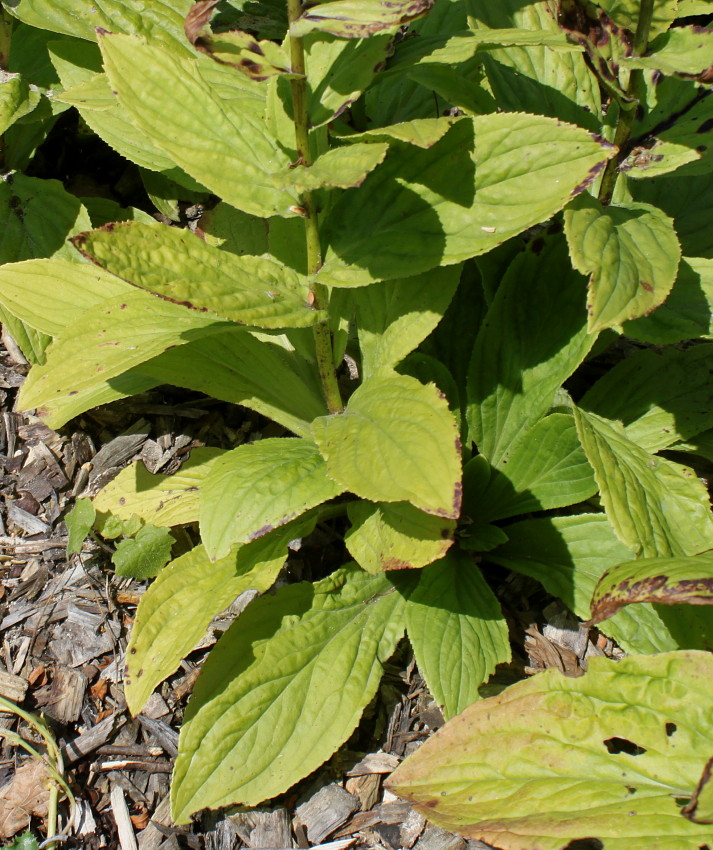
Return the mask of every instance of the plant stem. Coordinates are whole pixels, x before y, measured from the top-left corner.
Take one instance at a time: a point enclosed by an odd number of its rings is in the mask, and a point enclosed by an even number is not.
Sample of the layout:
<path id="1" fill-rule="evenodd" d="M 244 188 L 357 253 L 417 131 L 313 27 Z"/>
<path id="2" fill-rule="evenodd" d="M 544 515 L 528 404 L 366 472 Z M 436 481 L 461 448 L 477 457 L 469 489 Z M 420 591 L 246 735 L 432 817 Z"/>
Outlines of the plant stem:
<path id="1" fill-rule="evenodd" d="M 621 109 L 615 133 L 614 143 L 619 150 L 618 155 L 608 161 L 601 183 L 598 198 L 603 203 L 608 204 L 611 200 L 616 182 L 623 149 L 630 137 L 636 115 L 637 99 L 629 109 Z M 650 29 L 653 14 L 654 0 L 640 0 L 640 8 L 633 46 L 633 56 L 637 57 L 643 55 L 647 49 Z M 640 68 L 631 71 L 626 93 L 635 98 L 641 89 L 643 79 L 643 72 Z"/>
<path id="2" fill-rule="evenodd" d="M 0 71 L 7 71 L 9 66 L 9 58 L 13 23 L 13 19 L 5 9 L 0 6 Z M 0 134 L 0 172 L 5 172 L 5 143 L 4 134 Z"/>
<path id="3" fill-rule="evenodd" d="M 309 125 L 307 103 L 306 66 L 302 39 L 290 36 L 291 70 L 298 76 L 291 80 L 293 111 L 297 156 L 297 164 L 309 167 L 312 163 L 309 145 Z M 338 413 L 343 407 L 334 366 L 334 357 L 331 334 L 327 319 L 314 324 L 313 331 L 317 362 L 322 388 L 330 413 Z M 301 197 L 301 205 L 304 215 L 307 256 L 307 274 L 312 277 L 320 270 L 322 261 L 317 212 L 312 192 L 306 190 Z M 312 303 L 315 310 L 327 310 L 329 297 L 327 288 L 315 282 L 311 287 Z M 288 18 L 291 23 L 300 16 L 302 9 L 302 0 L 288 0 Z"/>

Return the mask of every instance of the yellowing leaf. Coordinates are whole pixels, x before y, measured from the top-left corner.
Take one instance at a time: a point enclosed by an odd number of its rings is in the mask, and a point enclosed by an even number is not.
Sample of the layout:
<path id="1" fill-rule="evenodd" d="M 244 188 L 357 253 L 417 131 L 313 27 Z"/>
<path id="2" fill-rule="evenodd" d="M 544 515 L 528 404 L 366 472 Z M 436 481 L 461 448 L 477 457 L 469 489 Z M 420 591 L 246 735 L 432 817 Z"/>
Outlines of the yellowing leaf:
<path id="1" fill-rule="evenodd" d="M 368 572 L 375 573 L 386 570 L 420 568 L 442 557 L 452 545 L 456 521 L 423 513 L 407 502 L 374 504 L 364 501 L 357 501 L 348 505 L 348 513 L 352 526 L 345 536 L 345 543 L 349 552 L 359 565 Z"/>
<path id="2" fill-rule="evenodd" d="M 313 5 L 303 11 L 301 15 L 290 27 L 290 34 L 295 37 L 301 37 L 313 31 L 330 33 L 343 38 L 366 38 L 384 30 L 393 30 L 427 14 L 435 0 L 368 0 L 333 0 L 328 4 Z"/>
<path id="3" fill-rule="evenodd" d="M 681 251 L 672 220 L 657 208 L 644 204 L 628 204 L 624 206 L 605 206 L 587 193 L 574 200 L 565 212 L 565 230 L 574 267 L 581 272 L 590 275 L 588 305 L 589 331 L 594 332 L 646 314 L 662 303 L 669 294 L 676 278 Z"/>
<path id="4" fill-rule="evenodd" d="M 648 656 L 631 656 L 617 662 L 604 658 L 590 658 L 588 672 L 580 678 L 566 678 L 553 668 L 509 688 L 496 697 L 477 702 L 449 722 L 399 767 L 388 781 L 390 788 L 410 801 L 434 823 L 470 839 L 477 839 L 506 850 L 560 850 L 597 840 L 607 850 L 698 850 L 710 837 L 710 827 L 692 823 L 682 816 L 681 803 L 691 797 L 713 746 L 713 656 L 706 652 L 687 651 Z"/>
<path id="5" fill-rule="evenodd" d="M 461 493 L 460 447 L 457 426 L 446 401 L 433 384 L 425 386 L 414 378 L 395 374 L 380 374 L 365 381 L 352 395 L 343 413 L 316 419 L 312 426 L 314 437 L 326 461 L 329 475 L 344 488 L 365 499 L 388 502 L 408 501 L 421 510 L 443 517 L 456 518 L 460 513 Z"/>
<path id="6" fill-rule="evenodd" d="M 220 807 L 239 802 L 251 806 L 283 792 L 318 767 L 348 738 L 377 688 L 383 672 L 382 662 L 390 656 L 403 633 L 403 598 L 383 575 L 370 576 L 354 566 L 341 569 L 314 585 L 307 583 L 292 584 L 253 602 L 220 640 L 203 666 L 186 713 L 172 787 L 172 812 L 177 823 L 187 823 L 191 813 L 205 807 Z"/>
<path id="7" fill-rule="evenodd" d="M 184 462 L 179 471 L 170 475 L 150 473 L 142 462 L 135 462 L 126 467 L 99 492 L 93 500 L 94 508 L 101 512 L 109 512 L 126 521 L 134 515 L 155 526 L 172 526 L 198 521 L 199 488 L 207 475 L 214 459 L 224 454 L 224 450 L 208 447 L 200 447 L 192 450 L 190 458 Z"/>
<path id="8" fill-rule="evenodd" d="M 302 438 L 272 438 L 245 445 L 226 453 L 214 461 L 200 492 L 200 523 L 202 540 L 211 559 L 224 557 L 234 543 L 245 543 L 258 538 L 297 517 L 309 509 L 338 495 L 343 489 L 328 477 L 326 464 L 313 442 Z"/>
<path id="9" fill-rule="evenodd" d="M 713 605 L 713 551 L 690 557 L 641 559 L 620 564 L 607 571 L 599 580 L 592 599 L 591 623 L 595 624 L 610 617 L 621 608 L 632 603 L 651 602 L 672 605 L 683 603 L 699 605 Z"/>

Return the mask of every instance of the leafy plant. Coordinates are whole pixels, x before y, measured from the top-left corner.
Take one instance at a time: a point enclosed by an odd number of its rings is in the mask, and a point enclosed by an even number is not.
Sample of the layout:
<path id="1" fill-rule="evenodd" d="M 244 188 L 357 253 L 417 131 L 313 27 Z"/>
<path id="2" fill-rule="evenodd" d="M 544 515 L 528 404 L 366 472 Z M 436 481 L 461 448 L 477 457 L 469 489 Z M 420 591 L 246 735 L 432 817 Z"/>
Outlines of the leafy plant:
<path id="1" fill-rule="evenodd" d="M 579 2 L 452 0 L 339 0 L 315 5 L 229 4 L 210 22 L 218 2 L 160 4 L 110 0 L 77 17 L 75 1 L 23 0 L 8 9 L 24 23 L 66 35 L 47 47 L 63 88 L 56 100 L 76 107 L 90 128 L 140 167 L 149 196 L 166 215 L 182 201 L 220 197 L 195 232 L 137 219 L 96 228 L 64 222 L 69 242 L 0 267 L 0 302 L 6 313 L 51 341 L 23 385 L 18 402 L 55 428 L 93 407 L 168 382 L 251 408 L 290 433 L 225 450 L 202 448 L 175 476 L 151 475 L 134 463 L 95 497 L 97 515 L 161 530 L 199 523 L 201 542 L 161 570 L 139 605 L 128 654 L 126 700 L 134 713 L 201 637 L 210 620 L 246 588 L 261 592 L 212 650 L 187 708 L 173 783 L 173 816 L 181 823 L 201 807 L 256 803 L 280 793 L 323 763 L 350 735 L 378 686 L 382 666 L 406 631 L 421 671 L 451 721 L 414 762 L 447 753 L 448 741 L 483 756 L 458 768 L 457 789 L 436 770 L 422 782 L 404 764 L 393 785 L 453 829 L 525 848 L 590 838 L 601 822 L 557 821 L 546 751 L 516 780 L 537 789 L 538 816 L 524 833 L 476 831 L 476 820 L 508 817 L 510 786 L 477 783 L 510 768 L 483 749 L 469 719 L 489 713 L 477 690 L 510 654 L 505 620 L 488 580 L 492 563 L 533 577 L 583 619 L 593 618 L 634 657 L 618 665 L 597 661 L 581 680 L 561 680 L 551 672 L 495 696 L 510 735 L 509 702 L 539 700 L 551 737 L 584 699 L 588 708 L 612 676 L 643 725 L 640 741 L 661 735 L 648 710 L 691 723 L 677 694 L 700 676 L 713 642 L 711 608 L 713 528 L 708 491 L 694 470 L 712 456 L 711 319 L 713 273 L 711 31 L 684 19 L 708 10 L 705 4 L 667 0 Z M 676 847 L 699 847 L 702 833 L 689 807 L 710 751 L 687 736 L 684 748 L 645 794 L 651 806 L 664 794 Z M 288 543 L 327 521 L 340 522 L 351 561 L 331 574 L 268 594 L 287 556 Z M 573 729 L 609 773 L 614 769 L 598 739 L 629 736 L 615 711 Z M 630 846 L 656 846 L 633 819 L 626 834 Z M 709 738 L 713 717 L 702 707 L 694 722 Z M 605 807 L 610 794 L 595 782 L 586 793 Z M 641 676 L 672 683 L 641 695 Z M 559 772 L 563 787 L 579 778 L 567 763 Z M 465 786 L 489 805 L 461 798 Z M 522 730 L 523 747 L 538 731 Z"/>

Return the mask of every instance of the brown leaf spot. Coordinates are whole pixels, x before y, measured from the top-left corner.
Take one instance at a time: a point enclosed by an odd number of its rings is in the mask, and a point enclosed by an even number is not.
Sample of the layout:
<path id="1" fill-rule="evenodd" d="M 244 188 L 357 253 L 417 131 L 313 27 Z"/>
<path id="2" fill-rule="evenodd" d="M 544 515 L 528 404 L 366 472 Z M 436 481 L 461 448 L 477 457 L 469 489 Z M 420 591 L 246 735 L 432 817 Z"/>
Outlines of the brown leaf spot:
<path id="1" fill-rule="evenodd" d="M 655 290 L 654 289 L 653 285 L 646 281 L 641 280 L 640 283 L 641 287 L 648 292 L 652 292 Z"/>
<path id="2" fill-rule="evenodd" d="M 197 40 L 208 23 L 212 14 L 213 9 L 218 4 L 219 0 L 203 0 L 196 2 L 187 15 L 184 24 L 184 29 L 186 36 L 191 44 L 195 45 Z"/>

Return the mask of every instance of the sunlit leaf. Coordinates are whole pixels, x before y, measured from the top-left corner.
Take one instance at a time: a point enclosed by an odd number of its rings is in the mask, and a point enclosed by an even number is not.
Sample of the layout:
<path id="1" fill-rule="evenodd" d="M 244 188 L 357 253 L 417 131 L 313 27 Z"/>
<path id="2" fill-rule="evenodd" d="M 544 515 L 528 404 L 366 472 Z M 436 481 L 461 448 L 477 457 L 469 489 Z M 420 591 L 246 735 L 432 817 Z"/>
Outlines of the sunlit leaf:
<path id="1" fill-rule="evenodd" d="M 328 4 L 323 3 L 311 6 L 303 11 L 301 15 L 290 27 L 291 36 L 301 37 L 313 31 L 326 32 L 345 38 L 365 38 L 385 30 L 394 30 L 427 14 L 436 0 L 391 0 L 387 3 L 377 0 L 333 0 Z"/>
<path id="2" fill-rule="evenodd" d="M 145 524 L 138 531 L 134 537 L 124 539 L 120 541 L 112 556 L 112 562 L 115 567 L 117 575 L 138 579 L 145 579 L 157 575 L 170 559 L 171 549 L 175 541 L 167 529 Z"/>

